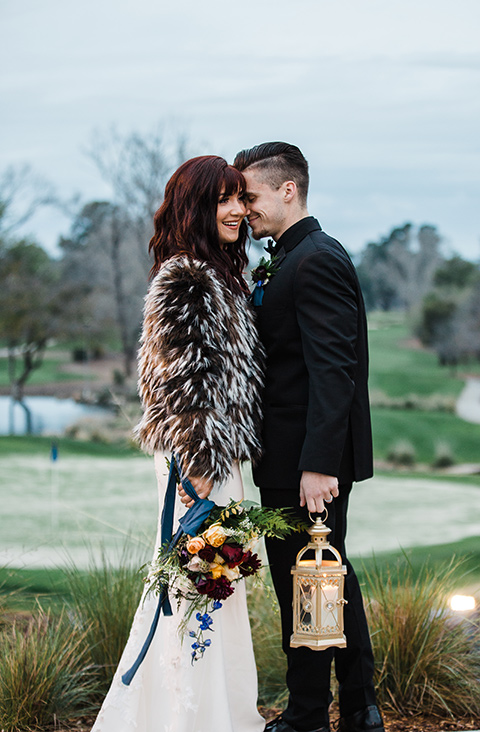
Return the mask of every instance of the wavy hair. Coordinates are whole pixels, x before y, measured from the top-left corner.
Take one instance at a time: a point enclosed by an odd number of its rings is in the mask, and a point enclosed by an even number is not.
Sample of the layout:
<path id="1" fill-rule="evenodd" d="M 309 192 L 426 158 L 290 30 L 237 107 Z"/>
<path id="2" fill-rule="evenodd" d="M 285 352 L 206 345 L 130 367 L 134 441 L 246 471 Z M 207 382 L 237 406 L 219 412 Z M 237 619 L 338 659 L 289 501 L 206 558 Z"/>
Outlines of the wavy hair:
<path id="1" fill-rule="evenodd" d="M 223 188 L 226 196 L 232 195 L 238 191 L 245 192 L 246 184 L 242 173 L 219 156 L 200 156 L 189 160 L 182 164 L 172 176 L 166 185 L 164 201 L 154 216 L 154 233 L 149 244 L 149 251 L 154 257 L 154 263 L 150 273 L 152 277 L 157 273 L 162 263 L 173 256 L 184 255 L 207 263 L 217 271 L 233 292 L 249 294 L 249 290 L 242 273 L 248 262 L 246 253 L 247 227 L 245 220 L 240 224 L 238 240 L 224 249 L 220 242 L 216 217 L 219 199 Z"/>

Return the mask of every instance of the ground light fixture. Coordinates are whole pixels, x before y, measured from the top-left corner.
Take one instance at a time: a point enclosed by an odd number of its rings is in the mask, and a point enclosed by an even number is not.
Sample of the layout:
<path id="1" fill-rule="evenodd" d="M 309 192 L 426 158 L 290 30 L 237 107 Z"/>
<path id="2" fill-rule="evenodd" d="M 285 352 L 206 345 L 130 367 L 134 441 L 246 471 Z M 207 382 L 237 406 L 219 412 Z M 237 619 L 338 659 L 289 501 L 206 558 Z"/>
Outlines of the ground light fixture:
<path id="1" fill-rule="evenodd" d="M 476 602 L 474 596 L 460 595 L 455 595 L 450 598 L 449 603 L 450 607 L 453 611 L 462 612 L 466 612 L 474 610 L 476 606 Z"/>
<path id="2" fill-rule="evenodd" d="M 293 631 L 290 641 L 291 647 L 305 646 L 315 650 L 322 650 L 332 646 L 341 648 L 346 646 L 346 640 L 343 630 L 343 609 L 346 602 L 343 595 L 346 566 L 342 564 L 340 553 L 326 540 L 331 531 L 318 516 L 308 530 L 311 538 L 308 544 L 298 553 L 295 566 L 291 570 L 293 577 Z M 309 551 L 313 551 L 315 555 L 313 559 L 302 558 Z M 325 559 L 323 555 L 327 550 L 335 559 Z"/>

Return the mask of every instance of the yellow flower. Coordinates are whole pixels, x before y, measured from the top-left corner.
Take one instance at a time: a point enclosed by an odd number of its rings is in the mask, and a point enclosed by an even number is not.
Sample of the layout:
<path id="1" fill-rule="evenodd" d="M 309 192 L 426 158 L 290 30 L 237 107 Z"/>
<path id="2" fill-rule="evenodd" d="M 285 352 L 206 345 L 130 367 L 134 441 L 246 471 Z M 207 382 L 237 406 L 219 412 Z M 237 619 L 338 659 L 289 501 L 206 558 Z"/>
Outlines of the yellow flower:
<path id="1" fill-rule="evenodd" d="M 197 536 L 192 538 L 188 541 L 186 546 L 187 550 L 190 554 L 195 554 L 199 551 L 205 547 L 205 541 L 201 536 Z"/>
<path id="2" fill-rule="evenodd" d="M 202 535 L 207 543 L 216 548 L 222 545 L 226 539 L 227 535 L 223 527 L 218 524 L 212 524 Z"/>
<path id="3" fill-rule="evenodd" d="M 210 563 L 210 571 L 213 579 L 215 579 L 219 578 L 222 574 L 222 567 L 216 563 L 212 563 L 211 565 Z"/>

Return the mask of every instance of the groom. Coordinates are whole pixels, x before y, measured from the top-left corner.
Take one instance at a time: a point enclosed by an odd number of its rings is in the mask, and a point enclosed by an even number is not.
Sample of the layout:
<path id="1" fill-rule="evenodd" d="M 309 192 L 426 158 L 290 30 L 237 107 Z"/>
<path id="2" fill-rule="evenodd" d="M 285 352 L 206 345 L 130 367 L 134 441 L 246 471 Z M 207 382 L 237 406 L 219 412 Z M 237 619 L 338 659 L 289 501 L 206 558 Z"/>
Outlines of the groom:
<path id="1" fill-rule="evenodd" d="M 295 145 L 272 141 L 238 153 L 233 164 L 246 176 L 248 218 L 254 239 L 273 237 L 276 271 L 265 287 L 262 305 L 257 308 L 259 332 L 267 353 L 266 386 L 264 396 L 263 458 L 254 471 L 255 483 L 259 486 L 264 506 L 293 508 L 306 519 L 308 512 L 322 512 L 328 503 L 329 542 L 339 550 L 347 567 L 344 622 L 347 648 L 316 651 L 306 647 L 290 648 L 292 628 L 292 577 L 290 571 L 306 536 L 295 534 L 283 541 L 267 540 L 267 550 L 275 588 L 281 608 L 283 647 L 288 659 L 287 682 L 290 697 L 285 711 L 265 727 L 268 732 L 329 732 L 330 668 L 333 659 L 339 684 L 340 732 L 383 732 L 384 728 L 377 706 L 373 684 L 374 663 L 359 583 L 345 553 L 347 505 L 353 481 L 361 481 L 372 476 L 372 442 L 367 384 L 368 358 L 365 308 L 355 269 L 341 244 L 323 232 L 317 220 L 308 214 L 306 203 L 309 179 L 307 161 Z"/>

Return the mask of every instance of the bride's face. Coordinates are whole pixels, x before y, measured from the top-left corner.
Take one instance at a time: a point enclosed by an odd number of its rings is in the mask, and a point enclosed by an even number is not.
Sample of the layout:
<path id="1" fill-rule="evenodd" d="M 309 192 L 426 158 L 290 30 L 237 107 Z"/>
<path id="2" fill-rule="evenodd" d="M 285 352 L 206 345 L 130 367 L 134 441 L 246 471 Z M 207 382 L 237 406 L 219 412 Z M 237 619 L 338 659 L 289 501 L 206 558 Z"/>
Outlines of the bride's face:
<path id="1" fill-rule="evenodd" d="M 223 245 L 233 244 L 238 239 L 240 226 L 243 218 L 248 214 L 244 200 L 244 194 L 238 190 L 233 194 L 226 196 L 223 188 L 219 198 L 216 217 L 220 242 Z"/>

